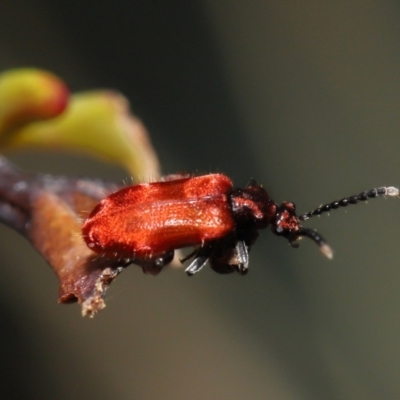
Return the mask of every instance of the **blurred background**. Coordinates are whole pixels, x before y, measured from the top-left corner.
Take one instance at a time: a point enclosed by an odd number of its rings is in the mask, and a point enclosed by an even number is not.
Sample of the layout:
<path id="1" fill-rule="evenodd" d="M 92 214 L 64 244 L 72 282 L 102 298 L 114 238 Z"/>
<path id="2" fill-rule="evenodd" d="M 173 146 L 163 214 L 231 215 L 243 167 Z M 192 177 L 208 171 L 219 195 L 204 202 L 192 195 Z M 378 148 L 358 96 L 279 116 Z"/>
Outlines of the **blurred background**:
<path id="1" fill-rule="evenodd" d="M 275 1 L 149 0 L 145 1 L 3 0 L 0 4 L 0 70 L 28 65 L 43 68 L 62 76 L 73 91 L 101 88 L 118 89 L 129 98 L 133 112 L 147 125 L 166 174 L 183 171 L 199 173 L 218 171 L 228 174 L 238 186 L 244 186 L 252 176 L 265 185 L 274 201 L 293 200 L 301 213 L 327 202 L 381 185 L 400 185 L 400 4 L 380 0 L 279 2 Z M 107 307 L 92 320 L 81 318 L 79 305 L 57 305 L 58 283 L 51 270 L 27 242 L 13 232 L 1 226 L 0 257 L 3 272 L 0 296 L 0 398 L 9 399 L 251 399 L 400 399 L 400 245 L 400 201 L 379 199 L 307 222 L 306 226 L 318 229 L 328 239 L 336 254 L 332 262 L 324 259 L 311 241 L 303 241 L 298 251 L 290 248 L 286 241 L 264 231 L 252 251 L 250 272 L 246 277 L 217 275 L 208 268 L 190 280 L 181 270 L 165 270 L 156 278 L 144 275 L 138 267 L 129 267 L 112 286 L 106 296 Z M 104 177 L 121 183 L 128 173 L 109 165 L 77 155 L 41 153 L 7 154 L 15 163 L 27 170 L 60 174 Z"/>

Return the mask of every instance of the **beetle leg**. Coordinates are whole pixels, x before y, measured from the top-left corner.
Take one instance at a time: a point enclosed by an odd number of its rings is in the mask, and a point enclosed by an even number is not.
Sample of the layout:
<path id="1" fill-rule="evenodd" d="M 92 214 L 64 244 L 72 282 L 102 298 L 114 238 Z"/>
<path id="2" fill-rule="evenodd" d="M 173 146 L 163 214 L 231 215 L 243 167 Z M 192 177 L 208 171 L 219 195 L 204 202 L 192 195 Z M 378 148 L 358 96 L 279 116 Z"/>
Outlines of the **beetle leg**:
<path id="1" fill-rule="evenodd" d="M 216 272 L 222 274 L 230 273 L 235 271 L 244 276 L 248 272 L 249 262 L 249 251 L 252 239 L 252 235 L 243 235 L 243 232 L 239 231 L 240 232 L 234 232 L 221 239 L 214 241 L 212 252 L 210 258 L 210 264 L 212 269 Z"/>
<path id="2" fill-rule="evenodd" d="M 182 264 L 191 258 L 197 255 L 198 253 L 198 249 L 196 249 L 194 250 L 184 257 L 184 258 L 178 260 L 182 263 Z"/>
<path id="3" fill-rule="evenodd" d="M 162 268 L 171 262 L 174 256 L 174 251 L 170 251 L 161 254 L 156 257 L 151 258 L 147 259 L 133 259 L 132 262 L 140 266 L 145 274 L 156 275 L 162 270 Z"/>
<path id="4" fill-rule="evenodd" d="M 202 255 L 204 256 L 197 256 L 186 269 L 185 271 L 189 276 L 193 276 L 194 274 L 198 272 L 205 266 L 209 259 L 209 258 L 210 257 Z"/>
<path id="5" fill-rule="evenodd" d="M 237 260 L 239 261 L 238 268 L 238 273 L 243 274 L 247 273 L 248 268 L 249 264 L 249 256 L 247 247 L 245 243 L 246 242 L 239 240 L 241 241 L 237 241 L 236 246 Z"/>
<path id="6" fill-rule="evenodd" d="M 195 258 L 185 270 L 185 271 L 189 276 L 193 276 L 193 275 L 201 270 L 207 263 L 211 255 L 213 248 L 213 244 L 210 243 L 208 244 L 200 247 L 196 254 Z"/>

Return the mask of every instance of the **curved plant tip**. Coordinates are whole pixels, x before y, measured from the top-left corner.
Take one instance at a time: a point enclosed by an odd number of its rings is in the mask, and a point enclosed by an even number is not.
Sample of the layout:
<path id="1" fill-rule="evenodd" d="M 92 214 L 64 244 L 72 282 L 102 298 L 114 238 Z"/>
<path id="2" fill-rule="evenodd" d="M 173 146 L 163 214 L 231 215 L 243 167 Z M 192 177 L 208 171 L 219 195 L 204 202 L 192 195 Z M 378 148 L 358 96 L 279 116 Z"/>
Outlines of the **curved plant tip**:
<path id="1" fill-rule="evenodd" d="M 158 160 L 146 130 L 141 121 L 131 114 L 127 100 L 121 95 L 112 91 L 96 91 L 80 93 L 69 97 L 65 84 L 59 79 L 48 72 L 32 69 L 18 69 L 0 74 L 0 149 L 7 150 L 30 148 L 69 150 L 86 153 L 120 165 L 127 169 L 136 181 L 150 178 L 155 180 L 161 176 Z"/>
<path id="2" fill-rule="evenodd" d="M 65 110 L 69 100 L 69 92 L 64 82 L 54 75 L 48 72 L 29 68 L 25 68 L 7 71 L 0 74 L 0 144 L 6 143 L 9 139 L 8 135 L 14 130 L 25 124 L 35 121 L 52 118 L 58 115 Z"/>

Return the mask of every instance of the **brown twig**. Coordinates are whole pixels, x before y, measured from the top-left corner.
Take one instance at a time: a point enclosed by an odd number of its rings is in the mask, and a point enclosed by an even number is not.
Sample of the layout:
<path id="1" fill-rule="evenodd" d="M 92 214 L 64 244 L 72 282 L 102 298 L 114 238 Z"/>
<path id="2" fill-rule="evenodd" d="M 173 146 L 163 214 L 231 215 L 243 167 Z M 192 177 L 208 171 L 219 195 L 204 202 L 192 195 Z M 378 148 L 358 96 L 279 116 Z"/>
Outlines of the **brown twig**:
<path id="1" fill-rule="evenodd" d="M 85 244 L 81 236 L 81 229 L 82 221 L 100 200 L 117 189 L 116 185 L 99 180 L 79 179 L 46 175 L 32 175 L 21 172 L 8 162 L 4 157 L 0 157 L 0 221 L 26 237 L 48 262 L 58 276 L 60 283 L 60 290 L 59 301 L 63 303 L 78 302 L 82 304 L 82 314 L 91 316 L 97 311 L 104 307 L 103 296 L 108 287 L 126 264 L 124 260 L 102 258 L 91 251 Z"/>

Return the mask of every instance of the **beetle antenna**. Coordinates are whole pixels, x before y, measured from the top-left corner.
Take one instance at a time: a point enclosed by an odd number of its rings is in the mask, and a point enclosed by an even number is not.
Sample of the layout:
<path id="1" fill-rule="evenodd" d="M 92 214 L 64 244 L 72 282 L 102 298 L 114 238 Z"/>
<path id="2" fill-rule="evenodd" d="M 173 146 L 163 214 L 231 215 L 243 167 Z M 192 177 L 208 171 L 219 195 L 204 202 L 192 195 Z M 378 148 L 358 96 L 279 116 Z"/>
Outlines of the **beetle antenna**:
<path id="1" fill-rule="evenodd" d="M 328 259 L 332 259 L 333 257 L 333 252 L 331 248 L 320 234 L 313 230 L 307 228 L 301 227 L 296 233 L 296 235 L 293 240 L 290 240 L 290 244 L 294 247 L 298 246 L 299 245 L 293 241 L 297 240 L 300 237 L 307 237 L 314 241 L 319 247 L 321 251 Z"/>
<path id="2" fill-rule="evenodd" d="M 328 212 L 332 210 L 347 206 L 350 204 L 356 204 L 361 201 L 366 201 L 373 198 L 380 197 L 388 196 L 393 197 L 399 197 L 399 189 L 392 187 L 382 187 L 362 192 L 358 195 L 351 196 L 343 198 L 343 199 L 322 205 L 316 209 L 307 213 L 303 214 L 298 217 L 300 221 L 305 221 L 314 216 L 318 216 L 323 213 Z M 309 235 L 303 235 L 310 237 Z"/>

